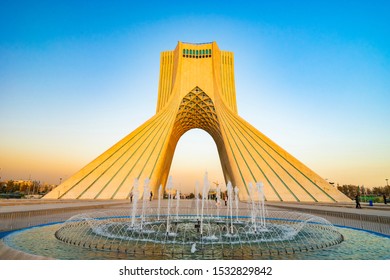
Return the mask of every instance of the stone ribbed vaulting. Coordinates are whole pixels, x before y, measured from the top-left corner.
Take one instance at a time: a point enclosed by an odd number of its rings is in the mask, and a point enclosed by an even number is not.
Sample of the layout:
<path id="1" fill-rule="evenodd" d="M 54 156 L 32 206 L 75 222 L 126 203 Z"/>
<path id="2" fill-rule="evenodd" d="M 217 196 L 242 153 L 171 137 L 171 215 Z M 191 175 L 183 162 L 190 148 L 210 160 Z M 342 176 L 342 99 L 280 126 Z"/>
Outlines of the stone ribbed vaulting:
<path id="1" fill-rule="evenodd" d="M 239 116 L 237 110 L 234 80 L 234 68 L 233 53 L 220 50 L 215 42 L 203 44 L 193 44 L 179 42 L 175 50 L 161 53 L 160 76 L 157 111 L 154 116 L 49 193 L 43 198 L 50 199 L 128 199 L 135 178 L 140 179 L 139 190 L 142 195 L 143 179 L 149 178 L 152 191 L 156 193 L 159 186 L 165 187 L 176 146 L 181 136 L 186 132 L 194 128 L 203 129 L 211 135 L 217 146 L 225 181 L 230 181 L 240 189 L 239 193 L 240 199 L 248 199 L 248 183 L 262 181 L 265 186 L 265 196 L 268 201 L 321 202 L 334 202 L 351 201 L 347 197 Z"/>

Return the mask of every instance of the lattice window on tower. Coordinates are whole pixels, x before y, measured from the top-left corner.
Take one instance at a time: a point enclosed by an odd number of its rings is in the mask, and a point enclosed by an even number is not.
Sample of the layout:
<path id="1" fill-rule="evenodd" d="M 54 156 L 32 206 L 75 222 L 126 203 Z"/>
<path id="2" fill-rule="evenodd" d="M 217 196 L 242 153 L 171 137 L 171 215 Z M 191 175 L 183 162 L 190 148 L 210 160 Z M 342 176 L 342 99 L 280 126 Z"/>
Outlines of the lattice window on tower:
<path id="1" fill-rule="evenodd" d="M 220 134 L 218 119 L 216 115 L 212 113 L 215 109 L 213 103 L 209 97 L 200 88 L 196 87 L 183 98 L 182 102 L 190 106 L 180 106 L 179 111 L 177 115 L 176 122 L 178 126 L 175 133 L 178 137 L 187 131 L 194 128 L 199 128 L 203 129 L 213 135 L 217 135 Z M 201 54 L 200 50 L 197 55 Z"/>

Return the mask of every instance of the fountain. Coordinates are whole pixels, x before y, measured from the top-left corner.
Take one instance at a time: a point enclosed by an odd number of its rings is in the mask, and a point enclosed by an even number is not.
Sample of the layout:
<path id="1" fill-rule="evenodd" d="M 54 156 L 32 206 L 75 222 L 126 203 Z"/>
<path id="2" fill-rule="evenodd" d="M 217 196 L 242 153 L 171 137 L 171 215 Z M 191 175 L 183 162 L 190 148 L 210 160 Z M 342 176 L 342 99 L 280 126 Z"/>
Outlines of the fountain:
<path id="1" fill-rule="evenodd" d="M 196 185 L 196 189 L 195 193 L 196 199 L 196 217 L 199 218 L 199 183 L 197 180 Z"/>
<path id="2" fill-rule="evenodd" d="M 216 192 L 216 204 L 217 212 L 217 216 L 218 220 L 220 218 L 220 214 L 221 200 L 221 189 L 219 185 L 217 185 Z"/>
<path id="3" fill-rule="evenodd" d="M 238 207 L 239 203 L 238 204 L 239 197 L 238 199 L 239 188 L 236 186 L 234 189 L 235 199 L 234 197 L 236 209 L 236 221 L 238 221 L 238 219 L 239 205 Z"/>
<path id="4" fill-rule="evenodd" d="M 138 184 L 138 179 L 136 178 L 134 182 L 133 191 L 134 192 L 130 195 L 134 198 L 132 198 L 133 201 L 131 217 L 132 217 L 131 222 L 131 227 L 134 227 L 135 225 L 137 210 L 137 206 L 139 193 Z"/>
<path id="5" fill-rule="evenodd" d="M 233 188 L 231 182 L 228 182 L 227 187 L 227 215 L 228 219 L 226 219 L 227 223 L 227 228 L 228 228 L 230 233 L 233 234 L 233 227 L 232 210 L 232 194 Z"/>
<path id="6" fill-rule="evenodd" d="M 180 220 L 179 219 L 179 214 L 180 198 L 180 192 L 181 191 L 177 190 L 176 195 L 176 221 Z"/>
<path id="7" fill-rule="evenodd" d="M 265 227 L 265 219 L 266 215 L 264 201 L 265 203 L 264 194 L 264 186 L 262 182 L 260 182 L 256 184 L 256 185 L 258 192 L 258 198 L 259 204 L 258 208 L 259 212 L 260 222 L 261 227 Z"/>
<path id="8" fill-rule="evenodd" d="M 195 188 L 195 200 L 181 199 L 180 190 L 174 190 L 173 177 L 169 177 L 166 186 L 160 186 L 154 201 L 150 202 L 148 193 L 150 189 L 149 180 L 145 180 L 142 188 L 136 178 L 130 193 L 130 205 L 112 208 L 108 210 L 90 211 L 76 215 L 63 222 L 45 224 L 3 234 L 2 241 L 9 247 L 32 254 L 61 259 L 389 259 L 390 244 L 388 232 L 380 236 L 354 229 L 334 226 L 325 219 L 309 214 L 287 211 L 281 211 L 274 207 L 265 207 L 264 186 L 261 182 L 252 183 L 247 185 L 252 197 L 249 201 L 239 201 L 239 189 L 228 182 L 226 188 L 217 186 L 215 199 L 209 197 L 209 181 L 205 173 L 202 187 L 198 182 Z M 359 248 L 352 255 L 351 248 Z M 226 200 L 221 205 L 220 200 Z"/>
<path id="9" fill-rule="evenodd" d="M 227 195 L 226 215 L 221 215 L 219 199 L 221 190 L 217 188 L 217 195 L 215 200 L 208 199 L 209 183 L 206 172 L 203 180 L 201 210 L 198 206 L 199 199 L 197 194 L 200 189 L 197 183 L 196 188 L 196 209 L 184 201 L 180 202 L 180 190 L 176 191 L 176 212 L 171 214 L 173 199 L 173 182 L 170 176 L 165 189 L 168 195 L 166 201 L 161 202 L 161 186 L 158 192 L 158 206 L 156 210 L 149 205 L 148 195 L 149 189 L 149 179 L 144 180 L 142 204 L 138 206 L 138 179 L 134 183 L 133 193 L 134 195 L 131 216 L 111 210 L 109 213 L 98 212 L 90 214 L 81 214 L 74 216 L 65 222 L 55 233 L 55 237 L 66 244 L 96 250 L 114 251 L 124 253 L 135 258 L 157 256 L 164 258 L 258 258 L 265 255 L 273 255 L 294 254 L 298 252 L 318 250 L 338 244 L 343 241 L 343 236 L 325 219 L 308 214 L 279 211 L 266 211 L 264 204 L 263 184 L 259 182 L 255 185 L 249 184 L 251 198 L 249 209 L 239 208 L 238 189 L 229 182 L 226 187 Z"/>
<path id="10" fill-rule="evenodd" d="M 146 209 L 149 209 L 148 205 L 149 199 L 148 201 L 149 187 L 149 178 L 145 179 L 143 190 L 143 201 L 142 206 L 141 221 L 140 228 L 142 229 L 144 222 L 145 224 L 145 219 L 147 215 L 146 214 Z"/>
<path id="11" fill-rule="evenodd" d="M 158 211 L 157 216 L 158 220 L 160 220 L 160 216 L 161 202 L 161 196 L 162 186 L 161 184 L 158 190 Z"/>
<path id="12" fill-rule="evenodd" d="M 201 237 L 203 234 L 203 229 L 204 211 L 204 206 L 206 199 L 206 198 L 208 195 L 209 185 L 207 172 L 206 171 L 204 178 L 204 182 L 202 196 L 201 217 L 200 215 L 200 231 Z"/>
<path id="13" fill-rule="evenodd" d="M 168 182 L 166 187 L 168 194 L 168 205 L 166 219 L 166 234 L 169 235 L 170 235 L 170 227 L 171 229 L 170 222 L 170 216 L 171 200 L 172 200 L 171 196 L 172 196 L 171 192 L 173 187 L 172 179 L 171 175 L 168 179 Z"/>

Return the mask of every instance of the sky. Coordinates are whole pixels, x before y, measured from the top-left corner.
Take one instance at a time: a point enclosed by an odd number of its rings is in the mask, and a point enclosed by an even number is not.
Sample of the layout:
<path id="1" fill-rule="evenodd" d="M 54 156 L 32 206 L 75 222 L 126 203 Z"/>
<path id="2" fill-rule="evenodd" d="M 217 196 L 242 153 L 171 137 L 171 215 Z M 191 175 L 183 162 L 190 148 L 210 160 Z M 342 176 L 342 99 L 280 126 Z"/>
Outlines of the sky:
<path id="1" fill-rule="evenodd" d="M 390 176 L 390 19 L 390 4 L 386 1 L 135 1 L 3 1 L 0 5 L 0 176 L 2 180 L 15 179 L 31 179 L 54 184 L 69 177 L 155 114 L 157 100 L 160 52 L 174 49 L 178 41 L 198 43 L 216 41 L 220 49 L 235 52 L 235 80 L 239 115 L 321 176 L 333 183 L 383 187 Z M 206 170 L 209 174 L 210 181 L 224 183 L 216 146 L 207 132 L 196 129 L 186 133 L 179 141 L 170 172 L 174 182 L 186 191 L 194 189 L 196 179 L 201 181 Z"/>

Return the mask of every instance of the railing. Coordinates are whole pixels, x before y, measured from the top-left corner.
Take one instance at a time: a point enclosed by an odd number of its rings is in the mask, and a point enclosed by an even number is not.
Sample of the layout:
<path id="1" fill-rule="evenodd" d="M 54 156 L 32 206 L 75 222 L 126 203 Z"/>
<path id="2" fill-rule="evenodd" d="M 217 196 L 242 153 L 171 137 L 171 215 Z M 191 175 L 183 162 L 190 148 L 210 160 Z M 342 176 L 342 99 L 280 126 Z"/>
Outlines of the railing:
<path id="1" fill-rule="evenodd" d="M 326 219 L 333 224 L 337 226 L 342 226 L 349 227 L 371 231 L 379 233 L 390 236 L 390 217 L 384 216 L 362 214 L 341 212 L 329 211 L 318 209 L 296 208 L 292 207 L 280 206 L 276 206 L 290 211 L 303 212 L 308 213 L 322 217 Z"/>
<path id="2" fill-rule="evenodd" d="M 113 206 L 113 204 L 108 204 L 104 205 L 94 205 L 79 207 L 57 208 L 53 209 L 41 210 L 24 211 L 16 212 L 0 213 L 0 232 L 9 231 L 20 229 L 33 226 L 58 222 L 62 222 L 77 214 L 87 212 L 94 212 L 100 209 L 109 208 Z"/>
<path id="3" fill-rule="evenodd" d="M 390 217 L 373 215 L 367 215 L 351 213 L 341 213 L 324 211 L 324 213 L 318 213 L 316 214 L 325 218 L 334 224 L 337 225 L 350 227 L 367 230 L 376 232 L 390 236 Z"/>

